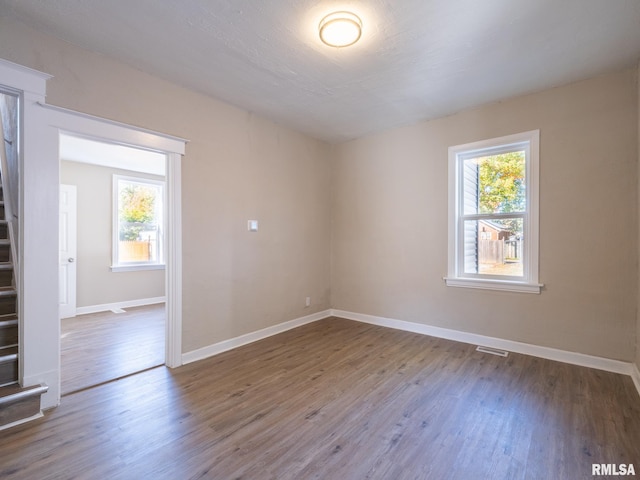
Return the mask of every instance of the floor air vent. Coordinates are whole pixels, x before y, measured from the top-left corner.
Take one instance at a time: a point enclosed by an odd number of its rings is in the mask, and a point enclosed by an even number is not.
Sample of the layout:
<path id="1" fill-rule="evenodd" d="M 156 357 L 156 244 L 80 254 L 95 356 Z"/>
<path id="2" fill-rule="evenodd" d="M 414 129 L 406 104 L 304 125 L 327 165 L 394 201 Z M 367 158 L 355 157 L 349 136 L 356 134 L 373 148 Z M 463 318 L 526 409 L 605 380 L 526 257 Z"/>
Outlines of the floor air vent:
<path id="1" fill-rule="evenodd" d="M 508 352 L 503 350 L 482 346 L 477 346 L 476 351 L 495 355 L 503 357 L 507 357 L 508 356 Z"/>

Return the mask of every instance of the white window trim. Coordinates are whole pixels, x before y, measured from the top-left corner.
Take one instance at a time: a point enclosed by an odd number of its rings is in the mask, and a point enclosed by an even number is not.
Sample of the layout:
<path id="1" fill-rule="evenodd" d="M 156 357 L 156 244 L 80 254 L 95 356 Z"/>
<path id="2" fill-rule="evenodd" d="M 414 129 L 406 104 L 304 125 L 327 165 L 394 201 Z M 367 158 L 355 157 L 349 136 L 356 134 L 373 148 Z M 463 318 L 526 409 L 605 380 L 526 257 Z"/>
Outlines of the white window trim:
<path id="1" fill-rule="evenodd" d="M 165 269 L 164 237 L 165 237 L 164 225 L 166 224 L 166 189 L 164 181 L 142 177 L 128 176 L 113 174 L 113 189 L 112 202 L 113 206 L 112 215 L 113 226 L 112 231 L 112 264 L 110 268 L 113 273 L 152 270 L 158 270 Z M 118 250 L 119 244 L 118 194 L 118 183 L 120 180 L 138 183 L 145 183 L 160 186 L 161 188 L 163 204 L 162 205 L 162 225 L 161 238 L 163 239 L 158 249 L 159 261 L 155 262 L 132 262 L 122 263 L 118 262 L 119 254 Z"/>
<path id="2" fill-rule="evenodd" d="M 526 132 L 450 147 L 448 157 L 448 183 L 449 187 L 448 210 L 449 221 L 448 226 L 448 275 L 444 279 L 447 286 L 539 294 L 543 285 L 538 282 L 539 262 L 539 129 Z M 529 142 L 529 153 L 526 164 L 526 197 L 527 211 L 524 217 L 525 242 L 523 255 L 524 265 L 524 276 L 522 280 L 510 280 L 503 277 L 493 278 L 476 275 L 464 275 L 459 259 L 460 237 L 458 216 L 460 207 L 461 197 L 459 177 L 461 157 L 472 152 L 480 153 L 484 150 L 496 149 L 496 147 L 513 145 L 524 142 Z"/>
<path id="3" fill-rule="evenodd" d="M 129 272 L 134 271 L 157 270 L 164 270 L 167 266 L 163 263 L 153 263 L 151 264 L 134 264 L 112 265 L 110 268 L 112 272 Z"/>

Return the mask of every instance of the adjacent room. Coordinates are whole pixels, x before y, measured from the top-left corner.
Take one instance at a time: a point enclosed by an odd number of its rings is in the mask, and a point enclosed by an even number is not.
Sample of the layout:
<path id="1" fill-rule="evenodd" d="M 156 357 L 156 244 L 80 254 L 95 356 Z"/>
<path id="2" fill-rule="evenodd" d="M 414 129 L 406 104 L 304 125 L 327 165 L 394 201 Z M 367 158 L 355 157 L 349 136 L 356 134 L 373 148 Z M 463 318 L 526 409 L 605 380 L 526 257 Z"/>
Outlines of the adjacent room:
<path id="1" fill-rule="evenodd" d="M 165 199 L 165 155 L 64 134 L 60 138 L 60 187 L 61 191 L 60 246 L 61 373 L 62 379 L 61 394 L 66 394 L 164 364 L 165 338 L 165 283 L 163 250 L 164 238 L 163 214 Z"/>
<path id="2" fill-rule="evenodd" d="M 0 109 L 5 143 L 0 161 L 0 478 L 502 479 L 595 478 L 640 474 L 640 192 L 640 4 L 635 0 L 532 0 L 355 2 L 277 0 L 263 3 L 229 0 L 135 2 L 0 0 Z"/>

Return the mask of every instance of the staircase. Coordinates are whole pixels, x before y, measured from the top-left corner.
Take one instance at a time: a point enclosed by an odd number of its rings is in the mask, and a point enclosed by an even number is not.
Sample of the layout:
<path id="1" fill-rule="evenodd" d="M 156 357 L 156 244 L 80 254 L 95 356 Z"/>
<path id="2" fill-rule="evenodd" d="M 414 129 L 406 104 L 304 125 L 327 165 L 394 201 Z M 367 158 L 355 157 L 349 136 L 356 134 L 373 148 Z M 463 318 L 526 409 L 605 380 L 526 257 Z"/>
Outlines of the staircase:
<path id="1" fill-rule="evenodd" d="M 3 194 L 0 198 L 0 386 L 15 384 L 18 380 L 18 329 L 17 304 L 17 292 L 13 284 L 13 265 L 11 261 L 11 244 L 9 239 L 8 226 L 5 218 L 4 199 Z"/>
<path id="2" fill-rule="evenodd" d="M 0 430 L 10 427 L 41 416 L 41 395 L 48 390 L 48 386 L 42 385 L 22 388 L 19 384 L 18 349 L 19 325 L 14 270 L 12 259 L 11 243 L 8 223 L 5 217 L 5 210 L 3 190 L 0 176 Z"/>

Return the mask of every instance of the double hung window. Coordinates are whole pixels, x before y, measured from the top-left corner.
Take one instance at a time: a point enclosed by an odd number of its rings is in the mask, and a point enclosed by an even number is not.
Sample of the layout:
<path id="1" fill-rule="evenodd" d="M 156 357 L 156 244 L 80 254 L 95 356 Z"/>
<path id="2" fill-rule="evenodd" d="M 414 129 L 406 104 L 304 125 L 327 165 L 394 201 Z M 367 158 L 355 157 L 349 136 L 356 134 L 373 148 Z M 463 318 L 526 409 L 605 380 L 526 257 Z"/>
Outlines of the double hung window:
<path id="1" fill-rule="evenodd" d="M 163 254 L 163 238 L 164 234 L 163 223 L 164 182 L 156 181 L 142 178 L 114 175 L 113 186 L 114 206 L 113 271 L 120 271 L 164 268 Z"/>
<path id="2" fill-rule="evenodd" d="M 447 285 L 452 286 L 504 290 L 532 293 L 539 293 L 541 286 L 538 282 L 538 226 L 539 130 L 452 147 L 449 150 L 449 260 Z"/>

